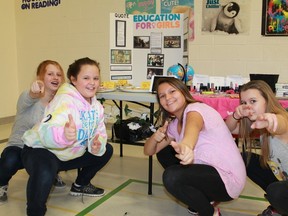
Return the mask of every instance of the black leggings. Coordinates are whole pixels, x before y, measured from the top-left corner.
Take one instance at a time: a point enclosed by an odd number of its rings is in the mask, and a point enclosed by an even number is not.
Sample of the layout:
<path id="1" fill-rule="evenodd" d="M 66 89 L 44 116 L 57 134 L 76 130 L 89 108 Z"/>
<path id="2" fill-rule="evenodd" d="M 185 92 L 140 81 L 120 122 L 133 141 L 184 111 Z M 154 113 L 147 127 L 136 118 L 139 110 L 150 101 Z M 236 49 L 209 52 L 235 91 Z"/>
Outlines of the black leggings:
<path id="1" fill-rule="evenodd" d="M 157 157 L 160 163 L 165 166 L 165 170 L 163 176 L 163 181 L 164 185 L 168 192 L 172 194 L 176 198 L 190 207 L 188 208 L 196 211 L 202 216 L 211 216 L 214 212 L 214 207 L 209 203 L 213 201 L 220 202 L 233 200 L 228 194 L 226 190 L 225 186 L 219 174 L 215 168 L 211 166 L 202 164 L 182 165 L 179 164 L 179 160 L 174 158 L 176 153 L 171 146 L 167 146 L 167 147 L 158 153 Z"/>
<path id="2" fill-rule="evenodd" d="M 106 152 L 101 156 L 95 156 L 87 151 L 80 157 L 70 160 L 66 161 L 62 161 L 57 158 L 53 153 L 46 149 L 42 148 L 33 148 L 25 146 L 22 151 L 22 158 L 23 164 L 25 168 L 29 175 L 29 178 L 27 184 L 27 215 L 32 216 L 40 216 L 45 215 L 47 209 L 46 204 L 53 182 L 58 171 L 64 171 L 74 169 L 79 169 L 77 177 L 74 183 L 81 185 L 85 185 L 89 184 L 92 179 L 101 168 L 105 166 L 110 159 L 113 153 L 113 149 L 111 145 L 107 142 L 106 148 Z"/>
<path id="3" fill-rule="evenodd" d="M 270 203 L 279 213 L 283 214 L 288 215 L 288 180 L 284 181 L 278 181 L 271 170 L 271 169 L 267 168 L 263 168 L 260 166 L 259 155 L 253 153 L 247 167 L 247 174 L 250 179 L 264 190 L 267 194 L 266 198 L 267 198 Z"/>

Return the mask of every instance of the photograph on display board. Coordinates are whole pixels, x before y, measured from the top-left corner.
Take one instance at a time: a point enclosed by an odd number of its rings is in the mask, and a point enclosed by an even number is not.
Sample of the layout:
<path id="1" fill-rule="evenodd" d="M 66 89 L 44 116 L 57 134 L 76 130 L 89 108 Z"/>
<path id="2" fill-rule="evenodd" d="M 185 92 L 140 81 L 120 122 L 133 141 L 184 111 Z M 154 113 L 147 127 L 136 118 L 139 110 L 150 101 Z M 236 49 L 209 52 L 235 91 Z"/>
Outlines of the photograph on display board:
<path id="1" fill-rule="evenodd" d="M 150 48 L 150 36 L 134 36 L 134 48 Z"/>
<path id="2" fill-rule="evenodd" d="M 131 64 L 131 50 L 124 50 L 116 49 L 112 49 L 111 52 L 111 64 Z"/>
<path id="3" fill-rule="evenodd" d="M 188 35 L 188 39 L 189 41 L 193 41 L 195 36 L 194 31 L 194 0 L 179 0 L 175 1 L 167 0 L 161 0 L 161 13 L 188 13 L 189 24 Z"/>
<path id="4" fill-rule="evenodd" d="M 164 48 L 181 48 L 181 36 L 164 36 Z"/>
<path id="5" fill-rule="evenodd" d="M 250 7 L 251 3 L 251 0 L 232 0 L 234 1 L 227 0 L 211 1 L 203 0 L 202 23 L 202 34 L 206 34 L 229 35 L 235 35 L 248 34 L 250 30 L 250 15 L 251 11 Z"/>
<path id="6" fill-rule="evenodd" d="M 158 75 L 163 75 L 163 69 L 155 68 L 147 68 L 147 79 L 151 79 L 153 77 L 151 76 Z"/>
<path id="7" fill-rule="evenodd" d="M 125 3 L 126 14 L 155 14 L 156 12 L 156 0 L 126 0 Z"/>
<path id="8" fill-rule="evenodd" d="M 147 66 L 149 67 L 153 66 L 154 67 L 163 67 L 164 65 L 164 54 L 148 54 L 147 57 Z"/>
<path id="9" fill-rule="evenodd" d="M 267 36 L 288 36 L 288 1 L 283 1 L 285 0 L 279 1 L 267 0 L 263 0 L 262 21 L 262 32 L 261 30 L 262 35 Z"/>

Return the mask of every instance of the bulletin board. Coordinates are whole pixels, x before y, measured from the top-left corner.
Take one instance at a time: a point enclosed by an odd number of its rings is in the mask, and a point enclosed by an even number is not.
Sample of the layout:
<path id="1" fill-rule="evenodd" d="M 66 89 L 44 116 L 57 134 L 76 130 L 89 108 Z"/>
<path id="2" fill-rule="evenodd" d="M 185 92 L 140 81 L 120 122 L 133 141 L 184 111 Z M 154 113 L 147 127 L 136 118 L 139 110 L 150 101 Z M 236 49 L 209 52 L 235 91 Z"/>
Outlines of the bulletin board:
<path id="1" fill-rule="evenodd" d="M 109 52 L 110 64 L 110 80 L 126 79 L 132 84 L 139 87 L 142 81 L 149 81 L 153 75 L 167 75 L 167 69 L 171 66 L 178 63 L 182 64 L 187 62 L 188 54 L 188 29 L 189 23 L 188 14 L 148 14 L 134 15 L 128 14 L 110 13 L 110 48 Z"/>

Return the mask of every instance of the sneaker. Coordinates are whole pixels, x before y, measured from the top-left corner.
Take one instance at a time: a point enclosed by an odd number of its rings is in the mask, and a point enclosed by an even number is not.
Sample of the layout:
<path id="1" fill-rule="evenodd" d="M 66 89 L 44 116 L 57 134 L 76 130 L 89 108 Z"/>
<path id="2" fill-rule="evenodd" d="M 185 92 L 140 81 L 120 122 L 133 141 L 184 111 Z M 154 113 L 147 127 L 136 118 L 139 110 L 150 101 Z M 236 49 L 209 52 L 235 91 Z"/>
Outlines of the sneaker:
<path id="1" fill-rule="evenodd" d="M 105 193 L 104 189 L 95 187 L 95 186 L 90 183 L 86 186 L 77 187 L 74 183 L 73 183 L 71 187 L 70 194 L 74 196 L 82 196 L 80 195 L 95 197 L 103 196 Z"/>
<path id="2" fill-rule="evenodd" d="M 55 188 L 59 189 L 63 189 L 67 187 L 66 186 L 65 181 L 64 183 L 61 177 L 62 176 L 57 175 L 53 184 Z"/>
<path id="3" fill-rule="evenodd" d="M 262 213 L 257 215 L 258 216 L 280 216 L 282 215 L 278 213 L 272 206 L 268 206 L 267 209 L 265 209 Z"/>
<path id="4" fill-rule="evenodd" d="M 2 204 L 7 201 L 8 197 L 7 196 L 8 185 L 4 185 L 6 186 L 0 186 L 0 204 Z"/>

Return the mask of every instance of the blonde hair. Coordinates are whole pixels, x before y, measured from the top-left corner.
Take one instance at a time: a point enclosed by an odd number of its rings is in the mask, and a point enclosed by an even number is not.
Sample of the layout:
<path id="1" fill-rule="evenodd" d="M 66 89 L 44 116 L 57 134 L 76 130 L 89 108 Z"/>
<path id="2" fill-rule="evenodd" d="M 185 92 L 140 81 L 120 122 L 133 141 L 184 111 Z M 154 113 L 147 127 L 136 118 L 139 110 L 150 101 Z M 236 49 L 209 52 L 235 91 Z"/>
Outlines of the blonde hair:
<path id="1" fill-rule="evenodd" d="M 240 120 L 239 137 L 243 139 L 244 144 L 248 150 L 248 162 L 250 157 L 252 148 L 255 148 L 255 142 L 252 141 L 261 134 L 261 151 L 260 162 L 263 167 L 268 167 L 267 162 L 269 159 L 270 150 L 269 147 L 269 138 L 271 135 L 266 129 L 260 130 L 252 130 L 251 127 L 252 122 L 247 118 L 243 118 Z M 283 108 L 275 96 L 275 95 L 269 85 L 265 82 L 261 80 L 255 80 L 247 83 L 242 86 L 240 92 L 240 102 L 241 100 L 241 92 L 248 91 L 246 90 L 253 89 L 258 90 L 261 95 L 265 100 L 266 106 L 265 113 L 271 113 L 278 114 L 284 116 L 288 120 L 288 115 L 287 111 Z M 258 134 L 255 133 L 258 132 Z"/>

